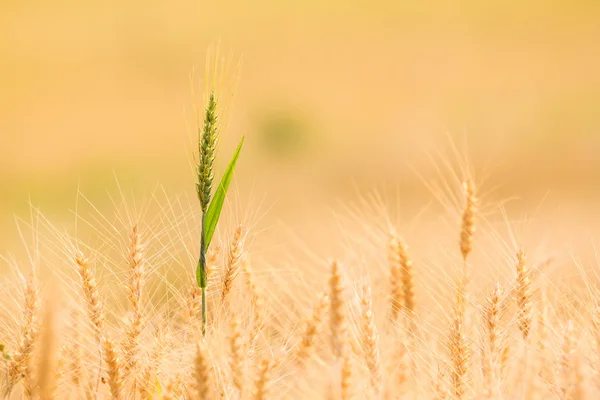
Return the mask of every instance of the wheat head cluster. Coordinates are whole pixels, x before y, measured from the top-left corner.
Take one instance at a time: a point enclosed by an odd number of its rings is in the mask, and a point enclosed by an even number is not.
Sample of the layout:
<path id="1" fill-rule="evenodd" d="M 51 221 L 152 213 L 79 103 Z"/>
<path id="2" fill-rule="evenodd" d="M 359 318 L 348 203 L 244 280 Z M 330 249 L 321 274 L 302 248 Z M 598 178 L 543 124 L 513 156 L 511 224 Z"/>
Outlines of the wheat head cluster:
<path id="1" fill-rule="evenodd" d="M 457 187 L 443 186 L 455 195 L 455 216 L 449 240 L 428 236 L 427 241 L 452 244 L 436 254 L 418 254 L 417 229 L 391 223 L 390 219 L 349 212 L 357 223 L 332 241 L 346 242 L 347 253 L 331 254 L 331 259 L 267 260 L 254 247 L 253 223 L 241 217 L 221 226 L 211 248 L 201 242 L 204 272 L 195 275 L 200 235 L 204 238 L 204 218 L 209 209 L 216 135 L 214 126 L 207 126 L 201 136 L 198 191 L 201 207 L 170 197 L 154 212 L 135 212 L 117 200 L 114 219 L 92 208 L 88 216 L 78 211 L 79 222 L 89 228 L 85 238 L 56 228 L 38 212 L 31 212 L 32 245 L 28 247 L 26 262 L 5 258 L 13 273 L 2 277 L 0 336 L 2 395 L 8 399 L 413 399 L 593 399 L 600 394 L 600 305 L 593 289 L 568 296 L 543 276 L 552 260 L 528 256 L 528 250 L 515 240 L 502 239 L 484 214 L 476 183 L 467 173 Z M 491 252 L 488 238 L 502 249 Z M 215 102 L 208 118 L 217 119 Z M 484 263 L 499 265 L 495 270 Z"/>

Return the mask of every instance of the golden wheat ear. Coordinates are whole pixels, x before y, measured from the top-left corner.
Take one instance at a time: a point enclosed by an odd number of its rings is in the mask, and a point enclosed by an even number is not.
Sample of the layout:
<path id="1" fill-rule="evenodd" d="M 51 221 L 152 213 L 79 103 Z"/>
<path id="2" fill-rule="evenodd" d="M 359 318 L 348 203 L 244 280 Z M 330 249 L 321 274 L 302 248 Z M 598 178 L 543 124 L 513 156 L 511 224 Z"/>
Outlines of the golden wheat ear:
<path id="1" fill-rule="evenodd" d="M 343 282 L 343 278 L 338 264 L 335 260 L 331 262 L 331 273 L 329 281 L 330 311 L 330 319 L 331 341 L 332 350 L 336 358 L 342 357 L 347 343 L 346 336 L 347 331 L 345 305 L 345 288 Z"/>
<path id="2" fill-rule="evenodd" d="M 314 353 L 315 341 L 322 329 L 324 321 L 325 315 L 330 306 L 330 297 L 324 292 L 319 295 L 319 296 L 310 319 L 306 321 L 305 329 L 300 342 L 296 357 L 296 362 L 304 367 L 310 356 Z"/>
<path id="3" fill-rule="evenodd" d="M 24 392 L 28 397 L 32 397 L 34 393 L 34 368 L 33 359 L 35 350 L 39 340 L 39 323 L 38 318 L 40 303 L 39 294 L 36 276 L 33 275 L 25 281 L 23 293 L 23 320 L 17 348 L 8 363 L 6 394 L 8 398 L 14 386 L 20 380 L 23 382 Z"/>
<path id="4" fill-rule="evenodd" d="M 466 262 L 468 256 L 472 250 L 473 240 L 476 229 L 475 224 L 475 219 L 478 208 L 478 201 L 475 184 L 470 178 L 464 182 L 463 187 L 465 195 L 465 207 L 462 216 L 462 223 L 460 233 L 460 248 L 463 259 Z"/>
<path id="5" fill-rule="evenodd" d="M 371 288 L 367 284 L 363 289 L 363 296 L 361 300 L 362 312 L 362 347 L 367 367 L 370 373 L 370 384 L 375 396 L 379 395 L 383 381 L 379 349 L 379 335 L 375 322 L 373 313 Z"/>

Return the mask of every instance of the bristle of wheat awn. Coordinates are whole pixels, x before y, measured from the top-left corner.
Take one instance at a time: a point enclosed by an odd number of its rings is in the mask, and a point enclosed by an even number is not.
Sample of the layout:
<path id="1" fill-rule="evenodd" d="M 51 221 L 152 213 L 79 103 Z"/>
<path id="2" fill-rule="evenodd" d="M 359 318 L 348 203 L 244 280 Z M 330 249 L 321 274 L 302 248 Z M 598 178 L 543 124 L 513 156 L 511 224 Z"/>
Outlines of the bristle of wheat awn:
<path id="1" fill-rule="evenodd" d="M 112 340 L 105 338 L 103 342 L 104 360 L 106 364 L 106 371 L 111 395 L 114 400 L 121 400 L 123 395 L 122 369 L 121 360 Z"/>
<path id="2" fill-rule="evenodd" d="M 216 149 L 218 138 L 217 125 L 217 112 L 216 114 L 217 102 L 214 93 L 211 93 L 205 112 L 204 123 L 199 141 L 199 162 L 197 170 L 198 180 L 196 189 L 203 214 L 207 211 L 211 196 L 211 191 L 214 177 L 213 166 L 215 158 Z"/>
<path id="3" fill-rule="evenodd" d="M 532 322 L 532 304 L 531 300 L 532 296 L 530 270 L 526 262 L 526 255 L 521 249 L 517 254 L 517 259 L 518 261 L 516 266 L 517 274 L 517 280 L 516 297 L 518 309 L 517 314 L 517 322 L 524 339 L 527 340 L 530 330 Z"/>
<path id="4" fill-rule="evenodd" d="M 258 375 L 255 384 L 253 394 L 254 400 L 264 400 L 269 398 L 269 386 L 271 382 L 272 378 L 271 374 L 274 366 L 273 360 L 267 359 L 263 359 L 261 362 Z"/>
<path id="5" fill-rule="evenodd" d="M 487 299 L 484 308 L 484 323 L 487 339 L 483 346 L 482 365 L 484 380 L 484 392 L 487 398 L 494 399 L 499 398 L 501 391 L 501 372 L 500 367 L 501 357 L 500 352 L 501 330 L 500 323 L 502 308 L 502 301 L 503 291 L 501 286 L 497 283 L 495 288 Z"/>
<path id="6" fill-rule="evenodd" d="M 343 354 L 346 343 L 346 318 L 344 292 L 345 290 L 340 268 L 336 260 L 331 262 L 331 274 L 329 282 L 330 298 L 330 319 L 331 341 L 332 350 L 335 356 L 339 358 Z"/>
<path id="7" fill-rule="evenodd" d="M 230 356 L 229 363 L 233 384 L 241 397 L 243 392 L 245 379 L 244 360 L 243 339 L 242 339 L 240 322 L 239 318 L 232 316 L 231 325 L 230 348 Z"/>
<path id="8" fill-rule="evenodd" d="M 41 400 L 53 400 L 57 384 L 58 350 L 57 328 L 54 308 L 55 303 L 48 300 L 46 306 L 40 343 L 40 358 L 37 364 L 37 371 L 38 395 Z"/>
<path id="9" fill-rule="evenodd" d="M 224 280 L 223 283 L 221 298 L 221 302 L 224 303 L 233 285 L 234 280 L 238 275 L 241 269 L 244 259 L 244 228 L 239 224 L 234 233 L 233 239 L 230 244 L 227 260 Z"/>
<path id="10" fill-rule="evenodd" d="M 194 373 L 195 391 L 199 399 L 208 399 L 211 388 L 210 385 L 210 369 L 209 360 L 204 343 L 198 343 L 196 347 L 196 354 L 194 364 Z"/>
<path id="11" fill-rule="evenodd" d="M 397 234 L 393 230 L 390 234 L 388 249 L 388 259 L 390 274 L 390 293 L 391 315 L 390 319 L 392 322 L 396 322 L 405 302 L 404 299 L 404 286 L 402 276 L 402 268 L 400 254 L 401 253 L 400 240 Z"/>
<path id="12" fill-rule="evenodd" d="M 128 294 L 131 310 L 131 317 L 125 333 L 125 338 L 122 345 L 123 351 L 123 374 L 126 378 L 131 371 L 135 370 L 137 362 L 137 354 L 139 350 L 139 337 L 142 331 L 143 319 L 143 281 L 145 272 L 144 253 L 144 249 L 137 225 L 135 225 L 129 237 L 128 258 L 129 278 L 127 284 Z"/>
<path id="13" fill-rule="evenodd" d="M 25 394 L 29 397 L 33 397 L 33 367 L 32 360 L 38 337 L 39 324 L 38 320 L 39 304 L 39 293 L 35 276 L 31 276 L 25 283 L 24 292 L 23 321 L 17 350 L 9 361 L 7 383 L 7 394 L 10 394 L 13 386 L 22 378 Z"/>
<path id="14" fill-rule="evenodd" d="M 372 389 L 377 397 L 381 390 L 382 380 L 382 374 L 380 357 L 378 345 L 379 345 L 379 336 L 373 315 L 371 287 L 366 284 L 363 290 L 363 296 L 361 301 L 362 311 L 362 347 L 367 367 L 370 373 L 370 382 Z"/>
<path id="15" fill-rule="evenodd" d="M 321 331 L 325 314 L 330 305 L 330 300 L 328 295 L 324 292 L 319 295 L 318 300 L 314 308 L 311 318 L 306 322 L 306 326 L 298 350 L 296 360 L 304 366 L 304 363 L 313 353 L 316 338 L 320 331 Z"/>
<path id="16" fill-rule="evenodd" d="M 465 280 L 459 280 L 450 330 L 450 339 L 449 348 L 451 361 L 450 376 L 451 392 L 456 399 L 460 400 L 465 398 L 468 389 L 470 369 L 471 353 L 469 346 L 469 340 L 466 334 L 465 319 L 466 295 Z"/>
<path id="17" fill-rule="evenodd" d="M 463 212 L 461 229 L 460 234 L 460 247 L 462 256 L 465 261 L 472 250 L 473 238 L 476 230 L 475 221 L 478 205 L 478 200 L 474 183 L 470 178 L 464 182 L 463 187 L 465 195 L 465 208 Z"/>
<path id="18" fill-rule="evenodd" d="M 77 252 L 75 256 L 75 260 L 81 280 L 82 293 L 87 311 L 89 320 L 93 330 L 97 343 L 102 343 L 102 338 L 104 326 L 104 317 L 103 306 L 98 291 L 96 281 L 93 275 L 88 259 L 84 257 L 82 253 Z"/>
<path id="19" fill-rule="evenodd" d="M 560 382 L 560 388 L 563 398 L 567 399 L 571 393 L 572 387 L 572 376 L 574 365 L 574 354 L 577 348 L 577 341 L 575 337 L 575 329 L 573 321 L 568 320 L 564 329 L 563 338 L 559 360 Z"/>

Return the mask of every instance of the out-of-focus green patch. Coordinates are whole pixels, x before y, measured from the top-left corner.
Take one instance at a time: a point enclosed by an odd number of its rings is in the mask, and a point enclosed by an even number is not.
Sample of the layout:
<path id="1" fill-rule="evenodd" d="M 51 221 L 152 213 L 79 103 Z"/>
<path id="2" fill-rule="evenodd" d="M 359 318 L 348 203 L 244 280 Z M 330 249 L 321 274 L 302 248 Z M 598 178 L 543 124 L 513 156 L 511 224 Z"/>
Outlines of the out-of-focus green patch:
<path id="1" fill-rule="evenodd" d="M 314 143 L 315 137 L 312 125 L 308 117 L 296 110 L 282 108 L 265 112 L 258 120 L 258 126 L 259 144 L 262 151 L 271 157 L 280 159 L 303 156 Z"/>

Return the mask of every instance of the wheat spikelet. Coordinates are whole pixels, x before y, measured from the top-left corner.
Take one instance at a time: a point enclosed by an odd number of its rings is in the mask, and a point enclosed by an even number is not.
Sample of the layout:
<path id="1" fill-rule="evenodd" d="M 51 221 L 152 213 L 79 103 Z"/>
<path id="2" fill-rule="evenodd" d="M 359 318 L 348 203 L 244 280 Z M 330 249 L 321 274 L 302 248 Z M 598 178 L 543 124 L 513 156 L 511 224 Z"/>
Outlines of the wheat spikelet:
<path id="1" fill-rule="evenodd" d="M 524 340 L 527 340 L 532 322 L 532 306 L 531 302 L 532 294 L 530 272 L 530 270 L 526 263 L 526 255 L 521 249 L 517 254 L 517 282 L 516 297 L 518 309 L 517 318 L 518 326 L 522 333 Z"/>
<path id="2" fill-rule="evenodd" d="M 390 321 L 396 322 L 405 302 L 404 297 L 404 286 L 402 276 L 402 267 L 400 257 L 401 248 L 400 245 L 400 241 L 396 233 L 393 230 L 390 234 L 388 249 L 388 259 L 390 270 L 390 292 L 391 314 Z"/>
<path id="3" fill-rule="evenodd" d="M 311 318 L 307 322 L 297 354 L 296 361 L 304 366 L 304 362 L 312 355 L 316 338 L 322 328 L 323 322 L 323 318 L 330 304 L 329 296 L 324 292 L 319 295 L 317 303 L 314 308 Z"/>
<path id="4" fill-rule="evenodd" d="M 231 325 L 230 348 L 230 357 L 229 364 L 231 372 L 233 384 L 241 398 L 244 387 L 244 364 L 243 343 L 239 318 L 232 315 Z"/>
<path id="5" fill-rule="evenodd" d="M 196 346 L 196 355 L 194 363 L 194 372 L 195 392 L 199 399 L 208 399 L 210 390 L 210 374 L 211 370 L 204 343 L 199 342 Z"/>
<path id="6" fill-rule="evenodd" d="M 484 309 L 484 324 L 487 336 L 487 341 L 483 348 L 483 355 L 482 359 L 483 363 L 484 386 L 485 396 L 491 399 L 499 398 L 501 391 L 501 383 L 500 378 L 501 374 L 500 367 L 500 356 L 499 352 L 500 348 L 500 323 L 502 308 L 501 304 L 503 293 L 502 288 L 498 282 L 495 288 L 487 299 Z"/>
<path id="7" fill-rule="evenodd" d="M 88 259 L 84 257 L 82 253 L 77 252 L 75 256 L 75 261 L 78 267 L 78 272 L 81 279 L 83 299 L 84 298 L 89 320 L 91 324 L 97 343 L 101 344 L 104 326 L 104 319 L 103 306 L 100 299 L 95 279 L 94 279 Z"/>
<path id="8" fill-rule="evenodd" d="M 380 356 L 378 347 L 379 335 L 375 324 L 372 307 L 372 298 L 370 286 L 366 285 L 363 289 L 363 297 L 361 302 L 362 308 L 362 349 L 365 357 L 366 363 L 370 373 L 370 383 L 375 395 L 378 395 L 381 389 L 382 381 L 382 376 Z"/>
<path id="9" fill-rule="evenodd" d="M 35 348 L 38 338 L 38 328 L 39 294 L 36 279 L 33 275 L 25 282 L 24 295 L 24 304 L 23 311 L 24 319 L 22 325 L 22 329 L 17 350 L 8 365 L 7 390 L 7 396 L 11 391 L 13 386 L 22 378 L 25 393 L 30 399 L 33 395 L 33 369 L 32 360 Z"/>
<path id="10" fill-rule="evenodd" d="M 222 288 L 221 301 L 224 305 L 227 296 L 231 289 L 234 281 L 240 271 L 244 258 L 244 231 L 241 223 L 236 229 L 231 243 L 229 249 L 225 275 Z"/>
<path id="11" fill-rule="evenodd" d="M 478 202 L 474 183 L 470 178 L 464 182 L 463 187 L 465 194 L 466 204 L 462 216 L 462 224 L 460 234 L 460 247 L 463 258 L 465 262 L 472 249 L 473 238 L 476 230 L 475 225 L 475 217 L 477 212 Z"/>
<path id="12" fill-rule="evenodd" d="M 127 283 L 128 295 L 132 313 L 122 346 L 123 352 L 123 359 L 122 363 L 123 369 L 123 376 L 127 377 L 131 372 L 135 370 L 137 362 L 137 356 L 139 349 L 139 337 L 142 331 L 143 317 L 142 293 L 143 287 L 143 281 L 145 272 L 144 249 L 136 224 L 133 228 L 129 238 L 129 251 L 128 256 L 129 278 Z"/>
<path id="13" fill-rule="evenodd" d="M 459 400 L 463 399 L 468 388 L 468 382 L 470 370 L 470 363 L 471 355 L 468 340 L 466 336 L 465 317 L 466 295 L 465 280 L 459 280 L 453 313 L 453 318 L 450 331 L 450 342 L 449 346 L 451 362 L 450 374 L 451 388 L 451 392 L 455 398 Z"/>
<path id="14" fill-rule="evenodd" d="M 114 400 L 120 400 L 122 397 L 123 382 L 122 381 L 122 370 L 121 361 L 116 348 L 112 340 L 105 338 L 103 340 L 103 347 L 105 362 L 107 367 L 106 371 L 108 376 L 108 382 L 111 395 Z"/>
<path id="15" fill-rule="evenodd" d="M 331 262 L 331 274 L 329 282 L 330 290 L 330 318 L 331 340 L 332 349 L 335 356 L 338 358 L 343 355 L 346 344 L 346 332 L 347 328 L 346 323 L 344 292 L 345 289 L 342 280 L 342 275 L 338 264 L 335 260 Z"/>
<path id="16" fill-rule="evenodd" d="M 263 400 L 268 398 L 269 394 L 269 386 L 271 382 L 272 378 L 271 374 L 275 364 L 272 360 L 268 359 L 263 359 L 260 366 L 258 375 L 255 383 L 253 395 L 254 400 Z"/>

